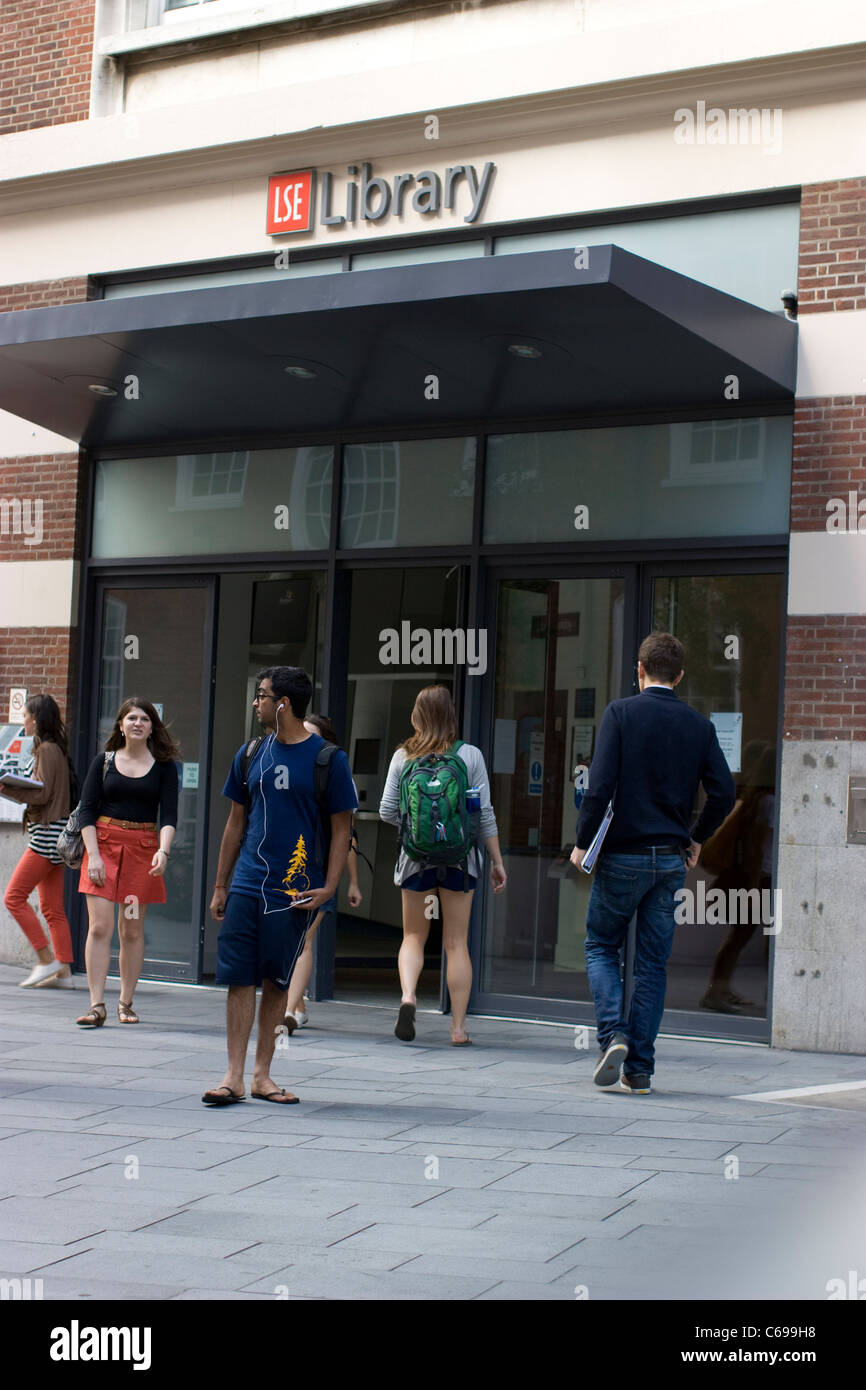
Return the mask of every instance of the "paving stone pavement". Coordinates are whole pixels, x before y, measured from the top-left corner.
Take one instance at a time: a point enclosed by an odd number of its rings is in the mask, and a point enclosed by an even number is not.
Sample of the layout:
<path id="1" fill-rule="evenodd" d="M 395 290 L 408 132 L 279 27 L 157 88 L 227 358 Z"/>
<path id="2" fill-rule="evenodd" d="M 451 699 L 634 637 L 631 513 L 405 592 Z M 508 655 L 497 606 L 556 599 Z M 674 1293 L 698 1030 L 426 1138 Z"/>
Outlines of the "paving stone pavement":
<path id="1" fill-rule="evenodd" d="M 866 1059 L 672 1038 L 659 1040 L 654 1094 L 644 1097 L 601 1091 L 591 1083 L 595 1051 L 575 1051 L 573 1029 L 473 1017 L 471 1049 L 451 1049 L 446 1021 L 438 1013 L 419 1013 L 415 1044 L 393 1038 L 394 1009 L 326 1003 L 310 1005 L 311 1024 L 275 1053 L 274 1078 L 301 1095 L 301 1105 L 281 1108 L 254 1100 L 218 1111 L 201 1105 L 201 1092 L 220 1081 L 225 1061 L 222 991 L 143 983 L 135 997 L 142 1025 L 123 1028 L 116 1022 L 116 982 L 108 982 L 109 1022 L 103 1029 L 85 1033 L 72 1023 L 87 998 L 79 976 L 75 990 L 19 990 L 23 970 L 0 965 L 0 1276 L 40 1278 L 45 1299 L 199 1299 L 490 1300 L 826 1298 L 827 1281 L 866 1269 L 866 1113 L 850 1089 L 835 1108 L 832 1096 L 749 1100 L 751 1094 L 866 1080 Z"/>

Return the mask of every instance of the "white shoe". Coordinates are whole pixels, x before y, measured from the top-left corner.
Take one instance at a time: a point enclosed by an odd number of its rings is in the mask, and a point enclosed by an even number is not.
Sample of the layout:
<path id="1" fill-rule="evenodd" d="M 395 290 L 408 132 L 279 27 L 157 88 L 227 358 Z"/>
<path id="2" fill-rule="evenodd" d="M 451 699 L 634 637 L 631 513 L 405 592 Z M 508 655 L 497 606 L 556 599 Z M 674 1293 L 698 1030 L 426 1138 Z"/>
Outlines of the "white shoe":
<path id="1" fill-rule="evenodd" d="M 294 1015 L 298 1027 L 305 1027 L 308 1023 L 308 1013 L 297 1011 Z"/>
<path id="2" fill-rule="evenodd" d="M 42 988 L 60 988 L 69 989 L 76 988 L 71 974 L 68 976 L 57 975 L 36 985 L 35 987 Z"/>
<path id="3" fill-rule="evenodd" d="M 41 984 L 59 974 L 63 968 L 63 963 L 55 960 L 44 964 L 38 964 L 26 979 L 20 982 L 20 987 L 31 987 Z"/>

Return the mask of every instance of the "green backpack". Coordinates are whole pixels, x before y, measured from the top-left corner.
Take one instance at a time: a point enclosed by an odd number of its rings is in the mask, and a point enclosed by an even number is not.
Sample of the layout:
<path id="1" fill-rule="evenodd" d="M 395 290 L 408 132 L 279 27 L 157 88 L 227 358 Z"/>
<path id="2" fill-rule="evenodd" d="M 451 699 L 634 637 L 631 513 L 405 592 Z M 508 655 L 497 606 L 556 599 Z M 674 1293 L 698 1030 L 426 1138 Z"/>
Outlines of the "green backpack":
<path id="1" fill-rule="evenodd" d="M 407 760 L 401 772 L 399 788 L 399 845 L 409 857 L 423 867 L 463 866 L 465 875 L 469 855 L 478 838 L 477 823 L 479 816 L 467 812 L 466 801 L 469 782 L 467 768 L 458 751 L 464 744 L 459 740 L 448 753 L 426 755 L 417 759 Z"/>

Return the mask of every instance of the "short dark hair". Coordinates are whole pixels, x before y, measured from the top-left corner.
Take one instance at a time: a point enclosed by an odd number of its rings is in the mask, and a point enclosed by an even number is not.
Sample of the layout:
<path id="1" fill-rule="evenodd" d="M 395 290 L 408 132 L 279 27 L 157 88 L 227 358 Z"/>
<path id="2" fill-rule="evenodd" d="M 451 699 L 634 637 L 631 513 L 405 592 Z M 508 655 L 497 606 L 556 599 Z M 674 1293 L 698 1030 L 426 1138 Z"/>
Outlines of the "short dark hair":
<path id="1" fill-rule="evenodd" d="M 269 679 L 275 696 L 287 697 L 294 715 L 298 719 L 303 719 L 312 698 L 313 689 L 310 677 L 302 668 L 283 666 L 273 666 L 259 671 L 256 678 L 257 684 L 264 679 Z"/>
<path id="2" fill-rule="evenodd" d="M 667 683 L 673 683 L 684 668 L 684 646 L 673 634 L 654 632 L 645 638 L 639 647 L 638 658 L 650 678 Z"/>

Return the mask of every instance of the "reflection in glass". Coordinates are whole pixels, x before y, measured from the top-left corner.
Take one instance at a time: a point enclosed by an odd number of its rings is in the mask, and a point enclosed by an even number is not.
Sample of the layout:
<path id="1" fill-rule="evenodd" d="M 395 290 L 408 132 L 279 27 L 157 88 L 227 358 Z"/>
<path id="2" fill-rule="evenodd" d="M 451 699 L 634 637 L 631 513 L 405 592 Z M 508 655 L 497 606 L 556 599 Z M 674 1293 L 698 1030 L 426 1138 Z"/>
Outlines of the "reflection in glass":
<path id="1" fill-rule="evenodd" d="M 488 543 L 687 537 L 786 533 L 788 528 L 792 422 L 787 416 L 757 419 L 684 422 L 611 428 L 491 436 L 487 445 L 484 538 Z"/>
<path id="2" fill-rule="evenodd" d="M 211 554 L 228 554 L 326 549 L 329 543 L 333 462 L 331 445 L 286 449 L 229 451 L 151 458 L 102 460 L 97 463 L 92 553 L 97 557 L 136 557 Z"/>
<path id="3" fill-rule="evenodd" d="M 425 439 L 347 445 L 344 450 L 340 542 L 342 548 L 456 544 L 467 544 L 471 542 L 476 448 L 475 438 Z"/>
<path id="4" fill-rule="evenodd" d="M 686 884 L 693 906 L 677 928 L 668 970 L 667 1007 L 766 1018 L 769 941 L 777 929 L 773 855 L 776 796 L 776 752 L 781 621 L 785 579 L 779 574 L 663 577 L 654 581 L 653 629 L 673 632 L 685 645 L 685 674 L 677 693 L 709 719 L 737 713 L 742 717 L 741 734 L 727 750 L 738 800 L 731 815 L 704 847 L 697 868 L 687 874 Z"/>

